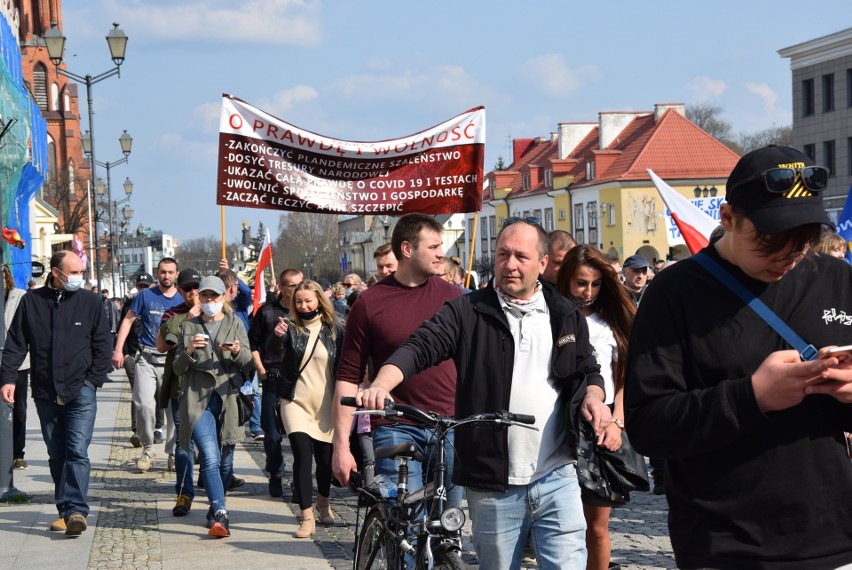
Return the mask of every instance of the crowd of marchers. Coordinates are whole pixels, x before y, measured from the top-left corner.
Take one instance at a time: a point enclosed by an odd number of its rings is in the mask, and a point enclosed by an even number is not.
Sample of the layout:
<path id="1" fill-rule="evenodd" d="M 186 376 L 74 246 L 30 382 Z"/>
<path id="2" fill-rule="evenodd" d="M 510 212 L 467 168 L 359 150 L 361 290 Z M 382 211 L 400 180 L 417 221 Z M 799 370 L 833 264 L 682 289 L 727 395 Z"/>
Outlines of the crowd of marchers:
<path id="1" fill-rule="evenodd" d="M 58 517 L 49 529 L 75 536 L 87 530 L 89 463 L 87 451 L 97 411 L 97 392 L 113 369 L 123 367 L 132 385 L 133 425 L 128 444 L 141 449 L 134 468 L 144 473 L 161 460 L 174 476 L 174 516 L 186 516 L 204 491 L 208 535 L 230 537 L 227 493 L 245 483 L 233 469 L 234 447 L 249 436 L 263 443 L 269 495 L 284 497 L 282 437 L 288 437 L 292 454 L 291 502 L 299 506 L 297 538 L 314 537 L 317 526 L 337 523 L 329 491 L 334 479 L 347 486 L 353 473 L 367 469 L 395 478 L 398 462 L 373 456 L 376 448 L 405 443 L 415 446 L 427 465 L 435 452 L 429 429 L 378 417 L 354 416 L 340 398 L 349 396 L 366 409 L 383 409 L 386 398 L 454 418 L 503 410 L 534 416 L 536 429 L 461 427 L 448 438 L 449 506 L 467 506 L 480 568 L 514 569 L 530 556 L 541 569 L 618 567 L 610 553 L 609 510 L 582 493 L 576 462 L 581 421 L 590 423 L 599 447 L 618 451 L 628 433 L 634 449 L 650 458 L 653 493 L 666 495 L 674 560 L 680 568 L 838 568 L 852 566 L 852 468 L 847 441 L 852 417 L 852 329 L 822 316 L 828 311 L 852 311 L 852 272 L 843 258 L 849 245 L 835 234 L 821 199 L 830 173 L 793 148 L 769 146 L 744 155 L 730 174 L 719 227 L 701 252 L 679 261 L 609 256 L 559 230 L 547 233 L 535 218 L 505 220 L 497 237 L 492 280 L 477 285 L 455 259 L 443 256 L 441 226 L 432 216 L 413 213 L 398 218 L 389 243 L 375 251 L 375 275 L 347 275 L 334 285 L 290 267 L 279 272 L 263 305 L 252 306 L 251 292 L 224 259 L 215 275 L 204 275 L 164 257 L 153 275 L 142 275 L 122 305 L 83 286 L 84 262 L 72 251 L 55 252 L 45 287 L 17 291 L 5 270 L 7 343 L 2 358 L 2 399 L 15 407 L 14 467 L 24 469 L 26 394 L 31 393 L 49 455 Z M 410 484 L 416 490 L 431 473 L 412 460 Z"/>

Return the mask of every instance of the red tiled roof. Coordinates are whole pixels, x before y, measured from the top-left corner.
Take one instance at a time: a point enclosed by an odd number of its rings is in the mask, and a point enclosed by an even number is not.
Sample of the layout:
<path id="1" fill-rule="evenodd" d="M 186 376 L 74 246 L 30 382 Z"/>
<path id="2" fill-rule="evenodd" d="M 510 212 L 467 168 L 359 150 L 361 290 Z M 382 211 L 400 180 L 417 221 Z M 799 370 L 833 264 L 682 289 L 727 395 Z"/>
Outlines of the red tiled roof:
<path id="1" fill-rule="evenodd" d="M 650 168 L 663 179 L 715 178 L 726 178 L 739 159 L 739 155 L 695 125 L 685 117 L 673 110 L 667 110 L 655 124 L 653 114 L 636 118 L 622 132 L 610 148 L 624 153 L 603 173 L 598 171 L 596 182 L 603 180 L 648 180 L 646 169 Z"/>
<path id="2" fill-rule="evenodd" d="M 513 150 L 522 152 L 502 175 L 509 175 L 508 184 L 500 184 L 501 188 L 511 187 L 510 199 L 541 194 L 553 189 L 543 185 L 543 170 L 561 164 L 560 175 L 573 175 L 573 186 L 591 184 L 617 180 L 648 180 L 646 169 L 650 168 L 663 179 L 677 179 L 726 178 L 739 159 L 738 155 L 676 111 L 669 109 L 657 121 L 653 112 L 636 116 L 618 135 L 606 149 L 599 149 L 599 127 L 593 128 L 565 159 L 558 159 L 558 143 L 551 139 L 517 139 Z M 541 169 L 540 183 L 526 191 L 522 191 L 522 173 L 530 169 Z M 595 160 L 595 151 L 605 151 L 598 156 L 603 172 L 598 167 L 594 181 L 586 181 L 586 161 Z M 608 155 L 609 160 L 604 160 L 604 154 Z"/>

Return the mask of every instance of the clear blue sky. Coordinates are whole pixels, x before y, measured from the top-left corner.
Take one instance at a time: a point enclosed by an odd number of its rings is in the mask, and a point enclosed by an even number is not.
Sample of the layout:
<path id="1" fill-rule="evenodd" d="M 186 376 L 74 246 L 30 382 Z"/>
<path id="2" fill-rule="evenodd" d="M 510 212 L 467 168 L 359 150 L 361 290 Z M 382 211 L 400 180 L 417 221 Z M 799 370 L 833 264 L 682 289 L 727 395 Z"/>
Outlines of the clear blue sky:
<path id="1" fill-rule="evenodd" d="M 811 2 L 748 0 L 706 2 L 613 0 L 601 2 L 471 0 L 453 1 L 348 0 L 334 1 L 288 0 L 64 0 L 63 7 L 66 62 L 73 73 L 96 75 L 112 66 L 104 37 L 116 21 L 130 38 L 120 78 L 110 78 L 93 87 L 97 160 L 114 161 L 122 157 L 117 139 L 125 128 L 135 139 L 130 163 L 112 169 L 113 197 L 124 197 L 120 185 L 128 176 L 134 183 L 132 228 L 142 224 L 185 239 L 220 234 L 219 208 L 215 204 L 217 127 L 222 92 L 232 94 L 302 128 L 336 138 L 359 140 L 391 139 L 417 132 L 480 104 L 487 109 L 486 173 L 500 155 L 511 162 L 510 138 L 546 136 L 562 121 L 596 121 L 600 111 L 653 109 L 654 102 L 718 103 L 737 133 L 792 123 L 789 61 L 776 55 L 779 49 L 849 27 L 849 0 L 818 0 Z M 227 239 L 236 240 L 244 218 L 255 228 L 259 220 L 276 231 L 281 212 L 227 208 Z M 85 87 L 80 88 L 81 112 L 85 113 Z"/>

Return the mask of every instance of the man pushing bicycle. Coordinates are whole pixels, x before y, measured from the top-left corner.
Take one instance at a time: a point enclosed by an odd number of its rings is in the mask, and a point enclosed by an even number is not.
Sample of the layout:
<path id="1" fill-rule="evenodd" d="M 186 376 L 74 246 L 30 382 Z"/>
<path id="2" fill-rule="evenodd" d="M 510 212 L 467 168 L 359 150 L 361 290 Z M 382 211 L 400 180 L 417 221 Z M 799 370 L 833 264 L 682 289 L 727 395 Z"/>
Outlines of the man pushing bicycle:
<path id="1" fill-rule="evenodd" d="M 541 227 L 530 220 L 509 220 L 498 234 L 494 282 L 487 288 L 449 301 L 386 361 L 370 387 L 358 396 L 359 404 L 368 409 L 381 409 L 392 391 L 421 369 L 452 359 L 457 372 L 456 417 L 502 410 L 534 415 L 539 431 L 511 428 L 459 427 L 455 442 L 458 459 L 452 481 L 465 487 L 472 521 L 473 539 L 481 569 L 518 569 L 527 535 L 531 535 L 540 569 L 582 568 L 586 565 L 585 524 L 575 468 L 576 424 L 571 415 L 578 408 L 599 434 L 611 420 L 609 408 L 604 404 L 603 381 L 589 341 L 588 329 L 582 313 L 538 277 L 547 265 L 546 236 Z M 348 470 L 334 472 L 342 483 L 348 481 Z"/>

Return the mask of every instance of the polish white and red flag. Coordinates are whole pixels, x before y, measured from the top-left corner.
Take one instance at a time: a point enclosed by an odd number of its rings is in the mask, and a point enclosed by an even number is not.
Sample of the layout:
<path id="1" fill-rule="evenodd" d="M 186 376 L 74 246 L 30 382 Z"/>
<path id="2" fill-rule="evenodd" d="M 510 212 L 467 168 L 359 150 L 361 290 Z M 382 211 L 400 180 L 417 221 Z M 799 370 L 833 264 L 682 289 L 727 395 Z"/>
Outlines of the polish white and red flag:
<path id="1" fill-rule="evenodd" d="M 255 274 L 255 279 L 253 295 L 253 309 L 252 314 L 254 315 L 260 307 L 266 300 L 266 290 L 263 273 L 266 268 L 272 265 L 272 254 L 269 230 L 267 229 L 264 242 L 260 252 Z"/>
<path id="2" fill-rule="evenodd" d="M 691 254 L 695 254 L 708 245 L 710 236 L 714 229 L 719 225 L 717 221 L 671 187 L 650 169 L 646 169 L 671 215 L 673 221 L 680 232 L 685 243 Z"/>

